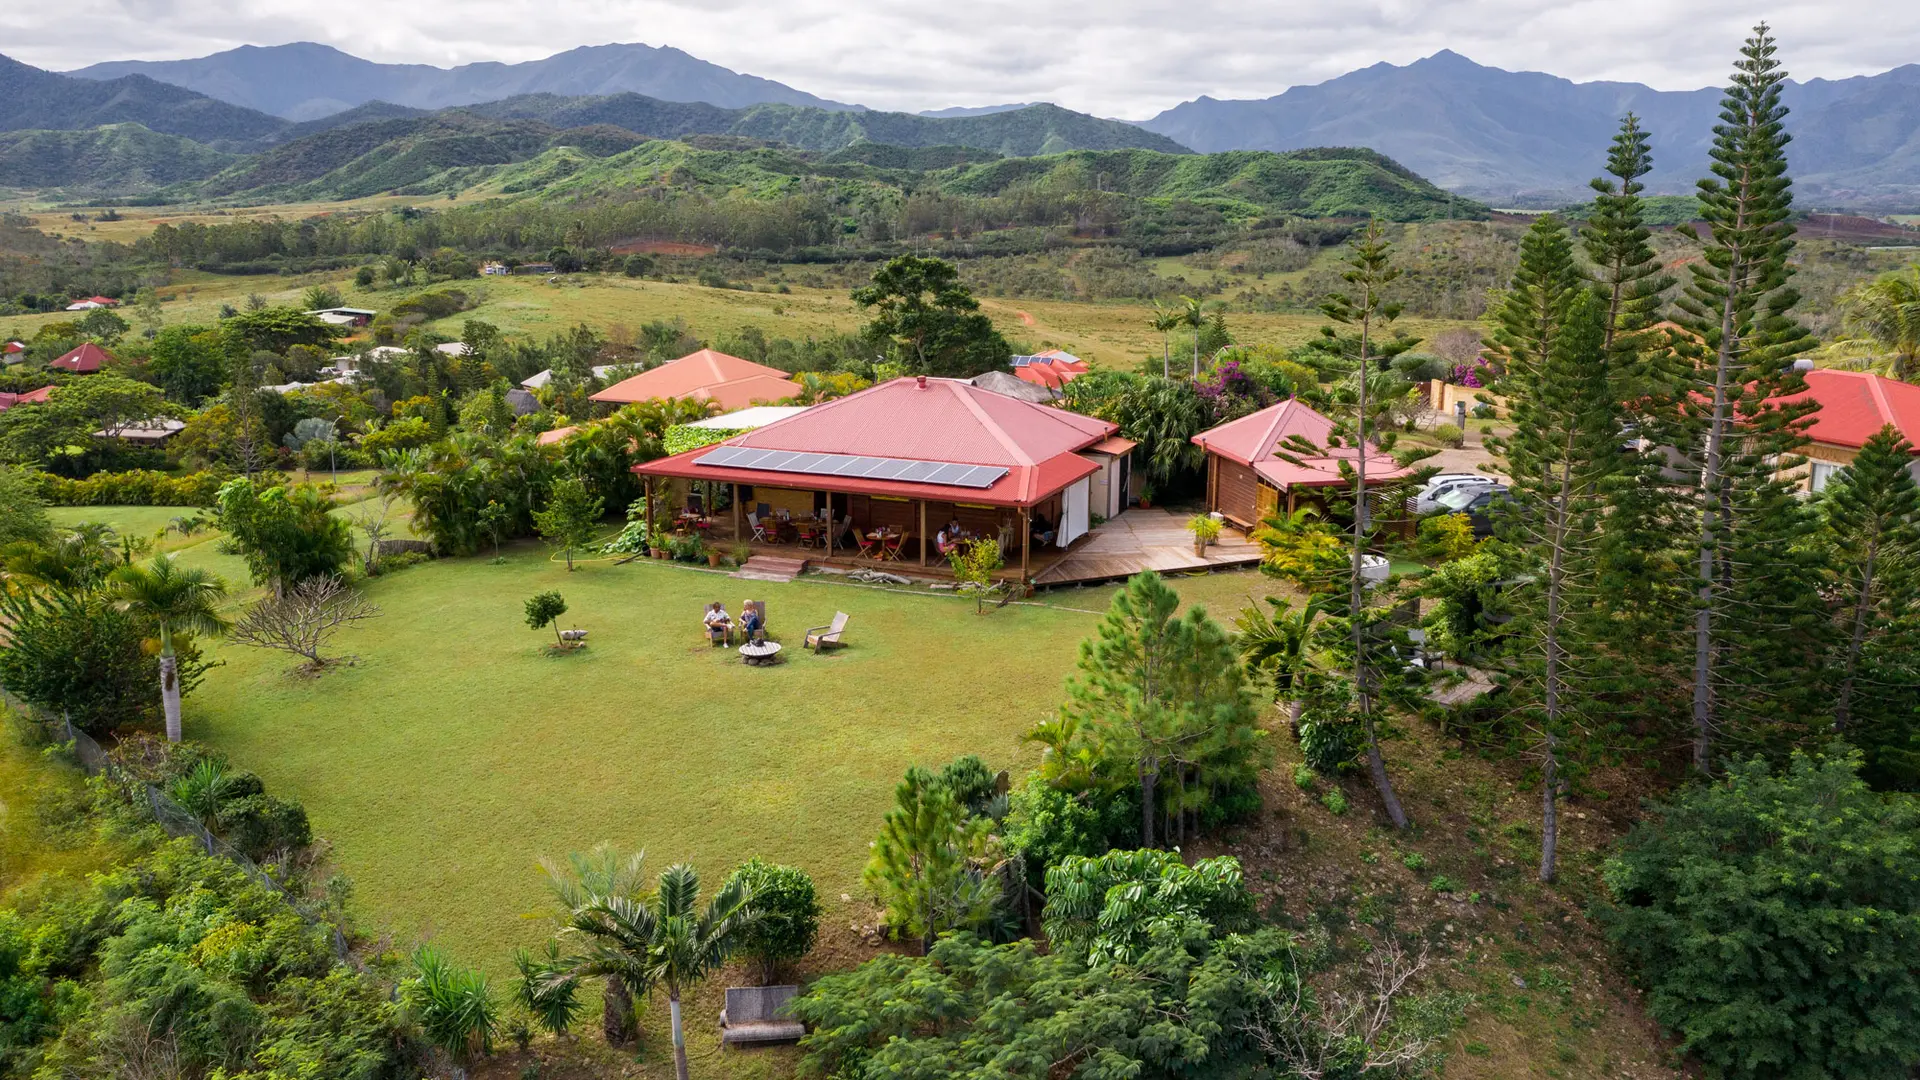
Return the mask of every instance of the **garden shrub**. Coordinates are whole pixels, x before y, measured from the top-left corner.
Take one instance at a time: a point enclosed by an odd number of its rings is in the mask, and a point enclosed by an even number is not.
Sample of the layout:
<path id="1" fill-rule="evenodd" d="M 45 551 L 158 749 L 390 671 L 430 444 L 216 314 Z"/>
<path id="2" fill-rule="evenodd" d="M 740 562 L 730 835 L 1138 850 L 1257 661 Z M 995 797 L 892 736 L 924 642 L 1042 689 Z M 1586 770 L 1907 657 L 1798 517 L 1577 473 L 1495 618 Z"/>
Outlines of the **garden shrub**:
<path id="1" fill-rule="evenodd" d="M 446 289 L 427 292 L 396 302 L 389 312 L 396 319 L 411 315 L 418 315 L 429 321 L 447 317 L 465 310 L 470 306 L 469 294 L 457 289 Z"/>
<path id="2" fill-rule="evenodd" d="M 1465 433 L 1460 427 L 1449 423 L 1443 423 L 1435 426 L 1432 432 L 1433 437 L 1443 445 L 1453 448 L 1459 448 L 1464 445 Z"/>
<path id="3" fill-rule="evenodd" d="M 763 985 L 774 981 L 781 964 L 801 959 L 812 949 L 817 939 L 821 910 L 812 878 L 800 869 L 769 863 L 756 856 L 735 870 L 728 883 L 742 883 L 750 890 L 753 906 L 761 916 L 744 934 L 739 951 L 756 962 Z"/>
<path id="4" fill-rule="evenodd" d="M 226 840 L 255 862 L 265 862 L 281 851 L 296 852 L 312 844 L 311 826 L 305 808 L 298 803 L 262 793 L 225 800 L 221 812 Z"/>
<path id="5" fill-rule="evenodd" d="M 1920 894 L 1920 811 L 1909 796 L 1875 794 L 1859 776 L 1859 752 L 1839 744 L 1822 756 L 1797 752 L 1778 774 L 1759 759 L 1732 765 L 1723 780 L 1693 787 L 1660 805 L 1621 842 L 1603 872 L 1611 903 L 1601 911 L 1606 931 L 1648 990 L 1648 1012 L 1715 1076 L 1737 1078 L 1889 1078 L 1909 1075 L 1920 1054 Z"/>
<path id="6" fill-rule="evenodd" d="M 213 501 L 220 486 L 231 478 L 229 474 L 217 471 L 203 471 L 178 475 L 149 470 L 133 470 L 124 472 L 102 472 L 80 479 L 71 479 L 43 473 L 37 476 L 41 498 L 52 505 L 69 506 L 125 505 L 130 506 L 209 506 Z"/>
<path id="7" fill-rule="evenodd" d="M 1010 793 L 1008 812 L 1001 828 L 1002 843 L 1009 854 L 1021 859 L 1030 885 L 1037 889 L 1043 884 L 1047 870 L 1069 856 L 1096 856 L 1138 837 L 1139 806 L 1137 788 L 1133 790 L 1131 799 L 1107 796 L 1100 791 L 1069 792 L 1058 789 L 1036 773 Z"/>

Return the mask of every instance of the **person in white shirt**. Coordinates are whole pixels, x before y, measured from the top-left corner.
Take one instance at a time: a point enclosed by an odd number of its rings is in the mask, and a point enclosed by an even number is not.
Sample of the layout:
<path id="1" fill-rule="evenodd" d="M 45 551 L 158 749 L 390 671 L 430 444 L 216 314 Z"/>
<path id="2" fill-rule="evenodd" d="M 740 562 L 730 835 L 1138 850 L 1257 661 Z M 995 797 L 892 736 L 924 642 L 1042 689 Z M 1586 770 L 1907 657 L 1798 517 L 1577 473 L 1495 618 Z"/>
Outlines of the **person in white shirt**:
<path id="1" fill-rule="evenodd" d="M 704 624 L 709 634 L 711 645 L 730 648 L 730 640 L 731 620 L 722 603 L 717 601 L 710 604 L 706 610 L 703 619 Z"/>

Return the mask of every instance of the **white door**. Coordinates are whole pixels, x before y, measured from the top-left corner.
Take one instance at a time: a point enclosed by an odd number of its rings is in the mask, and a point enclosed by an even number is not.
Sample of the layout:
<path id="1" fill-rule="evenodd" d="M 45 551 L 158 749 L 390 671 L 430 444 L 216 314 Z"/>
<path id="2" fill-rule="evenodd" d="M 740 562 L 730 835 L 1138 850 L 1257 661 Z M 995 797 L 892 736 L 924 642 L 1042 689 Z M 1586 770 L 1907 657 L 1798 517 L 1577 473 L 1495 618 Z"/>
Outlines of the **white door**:
<path id="1" fill-rule="evenodd" d="M 1063 548 L 1088 531 L 1089 521 L 1090 478 L 1083 478 L 1068 487 L 1062 494 L 1063 515 L 1057 545 Z"/>

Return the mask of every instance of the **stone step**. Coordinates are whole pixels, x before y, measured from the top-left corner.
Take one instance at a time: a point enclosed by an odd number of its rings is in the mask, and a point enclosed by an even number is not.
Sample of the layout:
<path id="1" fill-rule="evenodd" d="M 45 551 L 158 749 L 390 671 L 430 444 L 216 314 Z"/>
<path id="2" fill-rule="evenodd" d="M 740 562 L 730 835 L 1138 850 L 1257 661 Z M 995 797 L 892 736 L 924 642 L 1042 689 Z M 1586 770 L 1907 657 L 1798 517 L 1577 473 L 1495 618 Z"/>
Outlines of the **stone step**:
<path id="1" fill-rule="evenodd" d="M 730 576 L 738 579 L 775 582 L 790 582 L 806 570 L 807 560 L 763 555 L 754 555 Z"/>

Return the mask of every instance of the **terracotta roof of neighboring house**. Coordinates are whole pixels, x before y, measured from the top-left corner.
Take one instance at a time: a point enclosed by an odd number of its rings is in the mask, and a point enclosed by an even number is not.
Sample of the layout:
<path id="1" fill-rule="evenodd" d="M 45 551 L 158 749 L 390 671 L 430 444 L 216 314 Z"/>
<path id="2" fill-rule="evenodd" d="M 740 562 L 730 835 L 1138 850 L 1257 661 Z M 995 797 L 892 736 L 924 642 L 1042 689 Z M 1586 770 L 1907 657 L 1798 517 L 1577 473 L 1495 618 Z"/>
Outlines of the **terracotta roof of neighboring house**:
<path id="1" fill-rule="evenodd" d="M 1032 506 L 1098 469 L 1078 452 L 1104 440 L 1117 429 L 1112 423 L 994 393 L 962 380 L 900 378 L 815 406 L 793 416 L 725 440 L 718 446 L 1003 468 L 1006 472 L 984 488 L 881 479 L 860 475 L 838 475 L 699 464 L 699 459 L 716 451 L 710 446 L 635 466 L 635 473 L 937 500 L 954 500 L 1004 506 Z"/>
<path id="2" fill-rule="evenodd" d="M 1131 452 L 1138 444 L 1134 441 L 1116 435 L 1105 439 L 1087 448 L 1090 452 L 1096 452 L 1118 457 Z"/>
<path id="3" fill-rule="evenodd" d="M 16 340 L 9 340 L 4 343 L 3 350 L 6 354 L 15 354 L 25 352 L 26 346 L 23 342 Z"/>
<path id="4" fill-rule="evenodd" d="M 1014 376 L 1024 381 L 1051 389 L 1056 389 L 1089 370 L 1089 366 L 1075 355 L 1056 349 L 1052 349 L 1028 356 L 1014 356 L 1011 362 Z"/>
<path id="5" fill-rule="evenodd" d="M 1810 416 L 1806 434 L 1815 442 L 1858 449 L 1885 426 L 1891 424 L 1913 445 L 1920 448 L 1920 387 L 1865 372 L 1819 369 L 1805 373 L 1807 391 L 1781 400 L 1786 401 L 1817 400 L 1822 407 Z"/>
<path id="6" fill-rule="evenodd" d="M 1326 447 L 1334 422 L 1296 399 L 1290 399 L 1198 434 L 1191 440 L 1211 452 L 1253 469 L 1263 479 L 1283 490 L 1291 486 L 1328 486 L 1341 483 L 1340 462 L 1354 463 L 1358 457 L 1353 447 Z M 1375 448 L 1366 458 L 1369 482 L 1385 482 L 1411 473 Z"/>
<path id="7" fill-rule="evenodd" d="M 50 362 L 49 367 L 76 373 L 91 373 L 100 371 L 105 362 L 111 360 L 111 356 L 93 342 L 86 342 Z"/>
<path id="8" fill-rule="evenodd" d="M 703 349 L 631 377 L 592 395 L 594 401 L 623 404 L 660 399 L 686 399 L 712 401 L 728 411 L 792 397 L 802 388 L 783 371 L 708 349 Z"/>
<path id="9" fill-rule="evenodd" d="M 1029 382 L 1009 372 L 996 370 L 986 372 L 970 380 L 975 386 L 1018 399 L 1038 403 L 1049 403 L 1058 397 L 1058 391 L 1041 384 Z"/>
<path id="10" fill-rule="evenodd" d="M 43 403 L 50 399 L 51 393 L 57 388 L 53 385 L 48 385 L 17 395 L 15 404 L 26 404 Z"/>
<path id="11" fill-rule="evenodd" d="M 552 445 L 562 442 L 580 430 L 579 425 L 570 425 L 564 427 L 552 429 L 539 434 L 536 439 L 537 445 Z"/>

